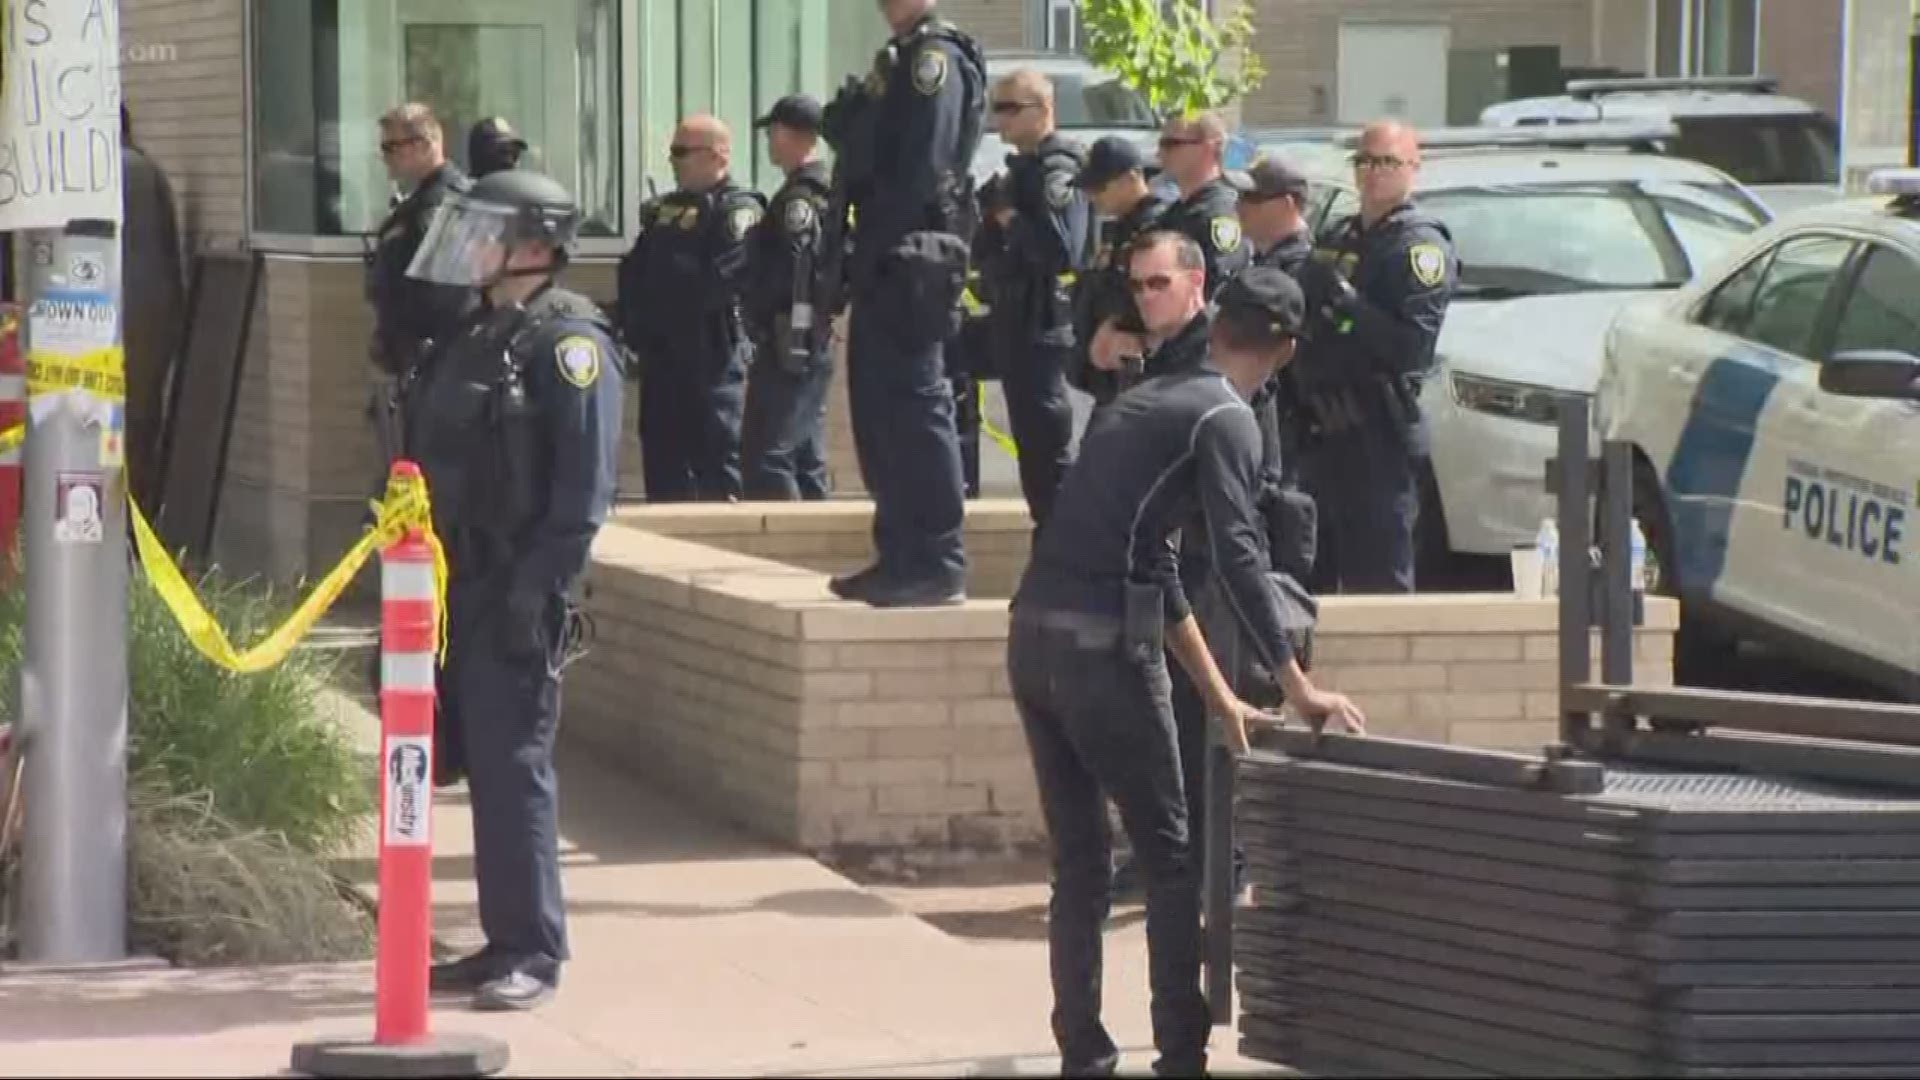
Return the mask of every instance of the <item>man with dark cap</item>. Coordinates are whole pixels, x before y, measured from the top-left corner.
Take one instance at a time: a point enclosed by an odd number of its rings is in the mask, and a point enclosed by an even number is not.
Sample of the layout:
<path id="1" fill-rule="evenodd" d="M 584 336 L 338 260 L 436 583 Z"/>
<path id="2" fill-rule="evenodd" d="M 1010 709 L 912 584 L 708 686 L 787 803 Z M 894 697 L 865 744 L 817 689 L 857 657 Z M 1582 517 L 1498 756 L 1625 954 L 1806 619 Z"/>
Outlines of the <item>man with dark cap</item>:
<path id="1" fill-rule="evenodd" d="M 1211 1015 L 1201 987 L 1200 877 L 1189 836 L 1182 764 L 1168 698 L 1167 648 L 1203 690 L 1230 749 L 1245 752 L 1248 724 L 1263 717 L 1234 693 L 1212 658 L 1179 580 L 1176 536 L 1197 511 L 1242 633 L 1302 716 L 1358 732 L 1365 720 L 1350 700 L 1315 687 L 1292 657 L 1283 603 L 1270 578 L 1264 526 L 1255 507 L 1263 446 L 1249 400 L 1293 354 L 1306 312 L 1298 285 L 1279 271 L 1256 267 L 1220 289 L 1207 362 L 1142 384 L 1094 416 L 1011 605 L 1008 663 L 1012 689 L 1035 767 L 1054 865 L 1049 940 L 1054 1001 L 1052 1025 L 1067 1076 L 1112 1074 L 1119 1052 L 1101 1020 L 1101 931 L 1110 907 L 1107 797 L 1116 802 L 1145 878 L 1156 1075 L 1205 1076 Z"/>
<path id="2" fill-rule="evenodd" d="M 1127 291 L 1125 255 L 1136 238 L 1154 227 L 1170 204 L 1153 190 L 1146 179 L 1144 153 L 1130 140 L 1110 135 L 1095 142 L 1075 183 L 1087 192 L 1097 213 L 1105 219 L 1104 230 L 1089 268 L 1080 276 L 1075 295 L 1076 355 L 1068 371 L 1068 381 L 1103 404 L 1113 399 L 1129 377 L 1123 358 L 1143 356 L 1145 329 Z"/>
<path id="3" fill-rule="evenodd" d="M 527 141 L 516 133 L 506 119 L 498 116 L 478 121 L 469 131 L 467 148 L 468 171 L 471 178 L 478 179 L 491 173 L 516 168 L 528 146 Z"/>
<path id="4" fill-rule="evenodd" d="M 754 126 L 765 131 L 770 159 L 787 175 L 750 240 L 747 308 L 758 347 L 749 375 L 742 434 L 743 488 L 747 500 L 826 499 L 828 484 L 824 438 L 827 394 L 831 378 L 830 326 L 824 316 L 816 321 L 813 300 L 815 273 L 820 261 L 824 219 L 831 187 L 829 171 L 816 155 L 821 115 L 820 103 L 808 95 L 796 94 L 781 98 Z"/>
<path id="5" fill-rule="evenodd" d="M 1284 159 L 1272 155 L 1260 157 L 1245 172 L 1229 175 L 1228 179 L 1238 190 L 1237 213 L 1246 237 L 1252 245 L 1252 264 L 1272 267 L 1296 277 L 1301 266 L 1313 253 L 1313 237 L 1303 214 L 1309 193 L 1306 178 Z"/>

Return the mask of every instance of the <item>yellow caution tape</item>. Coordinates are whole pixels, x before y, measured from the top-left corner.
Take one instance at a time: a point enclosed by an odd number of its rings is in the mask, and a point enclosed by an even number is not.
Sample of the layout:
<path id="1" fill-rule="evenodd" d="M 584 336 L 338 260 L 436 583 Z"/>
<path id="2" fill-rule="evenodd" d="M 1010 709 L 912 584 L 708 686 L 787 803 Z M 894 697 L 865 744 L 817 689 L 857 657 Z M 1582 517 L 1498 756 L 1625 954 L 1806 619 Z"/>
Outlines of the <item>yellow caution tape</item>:
<path id="1" fill-rule="evenodd" d="M 1016 441 L 1009 435 L 999 430 L 988 417 L 985 407 L 984 382 L 976 382 L 976 400 L 979 404 L 981 431 L 992 441 L 1011 457 L 1018 461 L 1019 454 Z"/>
<path id="2" fill-rule="evenodd" d="M 124 401 L 126 391 L 124 350 L 117 346 L 75 356 L 51 357 L 45 354 L 30 353 L 26 363 L 29 400 L 50 393 L 80 390 L 96 394 L 114 401 Z"/>
<path id="3" fill-rule="evenodd" d="M 27 427 L 23 424 L 17 424 L 12 427 L 0 432 L 0 453 L 6 453 L 18 448 L 24 443 Z"/>
<path id="4" fill-rule="evenodd" d="M 127 503 L 134 525 L 136 544 L 143 569 L 185 635 L 208 660 L 229 671 L 243 675 L 267 670 L 282 662 L 332 606 L 371 556 L 403 538 L 409 530 L 418 529 L 433 554 L 436 614 L 436 653 L 444 663 L 448 638 L 447 582 L 450 576 L 443 546 L 432 528 L 431 505 L 423 477 L 391 477 L 383 499 L 371 503 L 376 519 L 373 525 L 279 627 L 245 651 L 238 650 L 199 599 L 130 494 Z M 27 428 L 22 423 L 0 432 L 0 451 L 22 442 Z"/>
<path id="5" fill-rule="evenodd" d="M 263 671 L 279 664 L 322 617 L 374 553 L 402 539 L 410 529 L 419 529 L 434 554 L 437 653 L 444 662 L 447 639 L 446 583 L 448 578 L 444 549 L 431 528 L 431 510 L 425 483 L 421 477 L 391 477 L 383 500 L 372 504 L 377 521 L 278 629 L 243 652 L 236 649 L 191 588 L 133 500 L 129 500 L 141 562 L 151 582 L 188 638 L 205 657 L 226 670 L 241 674 Z"/>

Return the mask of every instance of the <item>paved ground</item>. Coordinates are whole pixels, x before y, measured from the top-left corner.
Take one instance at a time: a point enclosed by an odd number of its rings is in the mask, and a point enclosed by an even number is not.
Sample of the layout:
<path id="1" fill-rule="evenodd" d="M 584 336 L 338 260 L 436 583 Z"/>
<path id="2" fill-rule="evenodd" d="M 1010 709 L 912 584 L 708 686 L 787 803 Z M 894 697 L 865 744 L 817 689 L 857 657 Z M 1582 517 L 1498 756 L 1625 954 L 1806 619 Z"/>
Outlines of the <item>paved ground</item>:
<path id="1" fill-rule="evenodd" d="M 673 1075 L 898 1076 L 1047 1075 L 1057 1068 L 1048 1031 L 1043 887 L 1029 873 L 987 884 L 870 890 L 814 862 L 716 825 L 584 757 L 563 753 L 563 860 L 574 955 L 556 1002 L 534 1015 L 493 1018 L 464 1011 L 456 1000 L 435 1012 L 436 1031 L 490 1033 L 511 1043 L 511 1075 Z M 9 1075 L 262 1075 L 284 1071 L 292 1045 L 304 1039 L 365 1036 L 372 1024 L 370 964 L 252 970 L 53 972 L 7 971 L 0 982 L 0 1072 Z M 454 946 L 477 941 L 465 799 L 457 794 L 436 803 L 435 931 Z M 1137 916 L 1123 915 L 1110 939 L 1108 993 L 1111 1027 L 1129 1052 L 1127 1068 L 1145 1071 L 1150 1061 L 1143 939 Z M 1281 1070 L 1236 1058 L 1229 1028 L 1216 1032 L 1217 1064 L 1229 1074 L 1278 1074 Z M 369 720 L 343 695 L 341 712 L 366 737 Z M 347 869 L 371 880 L 371 860 Z M 928 911 L 925 921 L 905 911 L 902 903 Z"/>

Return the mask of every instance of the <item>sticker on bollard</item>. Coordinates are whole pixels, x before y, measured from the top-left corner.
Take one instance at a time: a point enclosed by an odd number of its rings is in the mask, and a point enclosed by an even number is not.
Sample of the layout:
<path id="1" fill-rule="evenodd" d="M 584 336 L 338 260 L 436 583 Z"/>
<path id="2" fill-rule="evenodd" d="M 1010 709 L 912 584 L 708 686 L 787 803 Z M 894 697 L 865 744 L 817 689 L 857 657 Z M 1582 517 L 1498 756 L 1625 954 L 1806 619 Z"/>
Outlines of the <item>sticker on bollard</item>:
<path id="1" fill-rule="evenodd" d="M 411 1045 L 391 1045 L 345 1040 L 304 1044 L 294 1047 L 291 1063 L 292 1071 L 309 1076 L 354 1080 L 380 1078 L 400 1080 L 490 1076 L 504 1069 L 508 1062 L 508 1049 L 502 1041 L 482 1036 L 451 1034 L 434 1036 L 430 1042 Z"/>

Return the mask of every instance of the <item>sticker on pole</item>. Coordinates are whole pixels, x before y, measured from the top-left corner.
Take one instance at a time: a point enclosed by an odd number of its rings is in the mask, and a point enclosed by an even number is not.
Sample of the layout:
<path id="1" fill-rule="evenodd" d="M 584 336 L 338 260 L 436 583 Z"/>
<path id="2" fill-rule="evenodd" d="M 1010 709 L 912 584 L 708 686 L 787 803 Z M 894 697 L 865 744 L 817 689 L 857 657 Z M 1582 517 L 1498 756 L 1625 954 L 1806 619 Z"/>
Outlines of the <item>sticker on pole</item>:
<path id="1" fill-rule="evenodd" d="M 101 544 L 104 537 L 105 478 L 103 474 L 91 472 L 62 472 L 57 475 L 54 538 L 60 544 Z"/>
<path id="2" fill-rule="evenodd" d="M 391 846 L 428 846 L 430 838 L 431 738 L 411 736 L 389 736 L 385 742 L 384 769 L 385 799 L 384 843 Z"/>

